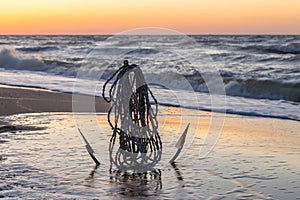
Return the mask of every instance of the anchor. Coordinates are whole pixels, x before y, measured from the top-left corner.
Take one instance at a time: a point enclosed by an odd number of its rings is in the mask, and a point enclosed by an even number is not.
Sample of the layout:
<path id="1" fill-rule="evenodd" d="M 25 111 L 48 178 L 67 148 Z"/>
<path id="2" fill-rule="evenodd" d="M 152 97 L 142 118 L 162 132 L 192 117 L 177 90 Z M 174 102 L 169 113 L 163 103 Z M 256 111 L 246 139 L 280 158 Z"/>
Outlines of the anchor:
<path id="1" fill-rule="evenodd" d="M 131 170 L 134 172 L 142 173 L 148 171 L 154 171 L 154 166 L 160 161 L 163 147 L 161 138 L 158 132 L 158 122 L 156 118 L 158 111 L 158 103 L 154 95 L 147 84 L 143 75 L 142 71 L 138 65 L 130 64 L 126 59 L 121 67 L 104 83 L 102 94 L 105 101 L 111 104 L 107 117 L 110 126 L 112 130 L 112 135 L 110 139 L 109 149 L 110 161 L 111 164 L 110 169 L 111 172 L 113 166 L 116 166 L 118 171 L 124 171 Z M 176 166 L 175 163 L 183 148 L 190 124 L 188 124 L 178 140 L 176 146 L 177 150 L 169 162 L 172 166 Z M 89 143 L 80 130 L 78 129 L 87 150 L 97 167 L 101 163 L 96 157 L 94 151 Z M 110 82 L 112 82 L 108 94 L 108 98 L 105 94 L 106 89 Z M 152 105 L 150 101 L 154 102 Z M 114 115 L 112 120 L 112 114 Z"/>

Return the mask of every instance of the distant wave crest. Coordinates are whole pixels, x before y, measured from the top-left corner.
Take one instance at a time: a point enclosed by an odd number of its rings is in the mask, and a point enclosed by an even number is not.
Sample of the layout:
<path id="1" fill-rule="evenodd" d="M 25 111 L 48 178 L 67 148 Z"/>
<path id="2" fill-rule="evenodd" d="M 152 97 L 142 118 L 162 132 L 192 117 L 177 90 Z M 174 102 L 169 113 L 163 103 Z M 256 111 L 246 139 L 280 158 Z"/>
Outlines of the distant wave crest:
<path id="1" fill-rule="evenodd" d="M 41 47 L 24 47 L 16 48 L 16 50 L 17 50 L 25 52 L 33 52 L 48 51 L 59 50 L 59 48 L 58 47 L 48 46 L 45 46 Z"/>
<path id="2" fill-rule="evenodd" d="M 244 50 L 249 50 L 260 51 L 268 53 L 288 54 L 300 54 L 300 43 L 289 43 L 291 44 L 283 45 L 252 45 L 244 47 L 241 48 Z"/>

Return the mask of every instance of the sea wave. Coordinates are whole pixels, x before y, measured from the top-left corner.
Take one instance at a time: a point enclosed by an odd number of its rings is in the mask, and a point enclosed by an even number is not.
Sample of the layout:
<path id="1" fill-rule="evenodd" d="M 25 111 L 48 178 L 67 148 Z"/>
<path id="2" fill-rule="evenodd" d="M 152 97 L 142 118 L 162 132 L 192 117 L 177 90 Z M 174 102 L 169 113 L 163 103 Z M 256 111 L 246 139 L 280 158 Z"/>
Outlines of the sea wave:
<path id="1" fill-rule="evenodd" d="M 224 84 L 226 95 L 233 96 L 243 97 L 257 99 L 282 100 L 291 101 L 299 104 L 300 100 L 300 80 L 277 80 L 271 79 L 249 78 L 242 78 L 230 77 L 222 76 Z M 208 92 L 208 90 L 205 82 L 202 78 L 198 76 L 197 78 L 195 77 L 191 80 L 189 80 L 193 87 L 195 91 L 200 92 Z"/>
<path id="2" fill-rule="evenodd" d="M 284 100 L 294 102 L 299 105 L 300 101 L 300 81 L 295 79 L 296 80 L 276 80 L 272 79 L 250 78 L 245 78 L 235 77 L 239 75 L 236 75 L 235 73 L 227 71 L 220 71 L 221 76 L 224 84 L 226 95 L 250 98 L 257 99 L 280 100 Z M 191 75 L 185 75 L 172 72 L 160 72 L 156 79 L 155 72 L 152 76 L 152 80 L 160 79 L 156 81 L 168 83 L 168 85 L 172 85 L 173 88 L 181 90 L 187 89 L 181 87 L 183 81 L 187 80 L 194 91 L 202 93 L 208 93 L 209 89 L 207 88 L 206 81 L 203 77 L 210 77 L 212 81 L 220 75 L 214 73 L 210 74 L 209 72 L 195 73 Z"/>
<path id="3" fill-rule="evenodd" d="M 75 76 L 76 72 L 76 68 L 80 65 L 77 63 L 67 62 L 56 60 L 42 60 L 41 58 L 30 55 L 24 55 L 12 49 L 5 49 L 7 48 L 0 50 L 0 68 L 7 70 L 29 71 L 40 72 L 50 73 L 50 74 L 66 76 Z"/>
<path id="4" fill-rule="evenodd" d="M 267 53 L 287 54 L 300 54 L 300 43 L 289 43 L 291 44 L 277 45 L 254 45 L 242 46 L 241 49 L 244 50 L 250 50 L 259 51 Z"/>
<path id="5" fill-rule="evenodd" d="M 145 48 L 140 48 L 142 49 L 138 49 L 130 51 L 128 54 L 147 54 L 145 55 L 150 54 L 156 54 L 160 52 L 159 50 L 151 49 L 147 48 L 149 49 Z"/>
<path id="6" fill-rule="evenodd" d="M 280 80 L 261 78 L 243 77 L 229 70 L 221 70 L 220 73 L 224 83 L 226 94 L 230 96 L 235 96 L 258 99 L 284 100 L 300 103 L 300 82 L 295 79 L 287 81 L 288 80 Z M 31 57 L 20 54 L 14 50 L 6 49 L 2 49 L 0 52 L 0 68 L 11 70 L 16 70 L 39 71 L 63 76 L 74 77 L 78 71 L 85 74 L 84 78 L 89 79 L 99 78 L 99 75 L 102 74 L 102 78 L 106 79 L 115 71 L 115 67 L 107 68 L 106 70 L 97 65 L 80 66 L 83 57 L 79 59 L 80 62 L 69 60 L 43 60 L 39 58 L 31 56 Z M 202 72 L 200 73 L 196 70 L 189 70 L 189 68 L 185 66 L 167 66 L 159 68 L 153 67 L 148 67 L 143 71 L 147 74 L 152 74 L 153 81 L 159 76 L 160 81 L 168 82 L 168 85 L 172 85 L 176 89 L 185 89 L 181 87 L 183 79 L 187 80 L 196 92 L 205 93 L 209 92 L 204 79 L 203 78 L 204 73 L 210 73 L 208 72 Z M 215 74 L 205 74 L 205 76 L 214 79 Z M 156 53 L 142 50 L 136 53 Z M 299 71 L 293 71 L 293 73 L 297 72 Z"/>
<path id="7" fill-rule="evenodd" d="M 223 80 L 226 82 L 225 85 L 226 94 L 232 96 L 238 96 L 250 98 L 264 99 L 279 100 L 286 100 L 296 102 L 300 102 L 300 81 L 291 82 L 279 80 L 269 80 L 267 79 L 263 80 L 251 78 L 249 79 L 235 79 Z"/>
<path id="8" fill-rule="evenodd" d="M 5 69 L 24 70 L 37 71 L 41 71 L 49 69 L 49 66 L 47 65 L 41 60 L 37 58 L 33 57 L 26 57 L 23 55 L 18 54 L 16 51 L 9 49 L 2 49 L 0 52 L 0 67 Z"/>
<path id="9" fill-rule="evenodd" d="M 293 101 L 299 103 L 300 101 L 300 81 L 298 80 L 291 81 L 281 80 L 268 79 L 252 78 L 240 78 L 234 77 L 234 73 L 222 72 L 221 71 L 221 75 L 223 79 L 226 95 L 258 99 L 281 100 Z M 186 77 L 192 86 L 195 91 L 200 92 L 208 92 L 208 87 L 207 89 L 206 83 L 203 79 L 201 75 L 196 75 L 191 77 Z M 213 74 L 210 78 L 214 79 Z"/>
<path id="10" fill-rule="evenodd" d="M 37 47 L 24 47 L 16 48 L 16 50 L 26 52 L 35 52 L 46 51 L 50 51 L 59 50 L 59 48 L 58 47 L 48 46 L 41 46 Z"/>

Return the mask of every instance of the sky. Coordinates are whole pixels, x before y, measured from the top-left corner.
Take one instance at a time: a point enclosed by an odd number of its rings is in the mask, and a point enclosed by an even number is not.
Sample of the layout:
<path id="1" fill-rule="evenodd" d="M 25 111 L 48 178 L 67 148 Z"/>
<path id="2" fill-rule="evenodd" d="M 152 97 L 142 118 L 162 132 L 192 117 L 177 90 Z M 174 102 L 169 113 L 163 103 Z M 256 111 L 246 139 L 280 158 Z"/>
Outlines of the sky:
<path id="1" fill-rule="evenodd" d="M 136 28 L 151 27 L 158 27 L 172 29 L 187 34 L 300 34 L 300 0 L 0 0 L 0 35 L 11 34 L 114 34 Z"/>

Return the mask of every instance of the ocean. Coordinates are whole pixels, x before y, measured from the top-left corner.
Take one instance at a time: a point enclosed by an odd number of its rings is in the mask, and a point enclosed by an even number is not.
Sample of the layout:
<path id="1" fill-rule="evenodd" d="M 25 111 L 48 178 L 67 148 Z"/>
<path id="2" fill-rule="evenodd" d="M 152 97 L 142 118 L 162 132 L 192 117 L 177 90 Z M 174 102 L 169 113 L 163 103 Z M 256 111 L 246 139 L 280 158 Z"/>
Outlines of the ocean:
<path id="1" fill-rule="evenodd" d="M 300 121 L 299 105 L 300 101 L 300 35 L 294 35 L 177 35 L 83 35 L 73 36 L 57 35 L 55 36 L 0 36 L 0 83 L 9 85 L 44 88 L 56 91 L 81 93 L 98 96 L 102 96 L 101 89 L 103 84 L 122 64 L 124 59 L 140 66 L 144 73 L 148 84 L 157 98 L 159 104 L 171 106 L 230 113 L 243 115 L 269 117 L 295 120 Z"/>

